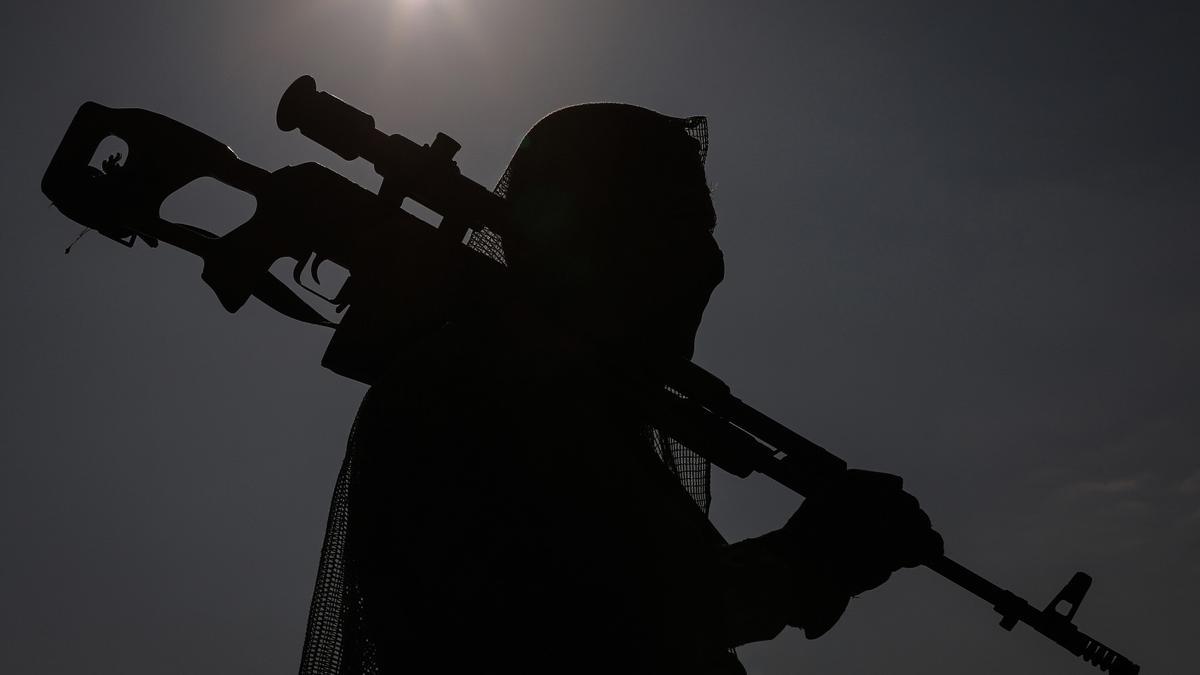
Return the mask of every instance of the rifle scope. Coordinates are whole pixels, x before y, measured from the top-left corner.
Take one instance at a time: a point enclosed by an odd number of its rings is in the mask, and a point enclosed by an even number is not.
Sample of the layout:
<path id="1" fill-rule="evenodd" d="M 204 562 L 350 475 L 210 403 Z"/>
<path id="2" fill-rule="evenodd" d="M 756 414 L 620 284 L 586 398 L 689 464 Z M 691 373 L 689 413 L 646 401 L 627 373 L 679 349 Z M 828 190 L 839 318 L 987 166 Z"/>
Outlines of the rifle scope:
<path id="1" fill-rule="evenodd" d="M 313 77 L 305 75 L 294 81 L 283 94 L 277 109 L 276 123 L 283 132 L 298 129 L 302 134 L 347 160 L 365 158 L 384 179 L 379 196 L 399 206 L 407 196 L 441 215 L 455 224 L 455 231 L 485 226 L 503 234 L 509 221 L 505 202 L 489 189 L 462 175 L 453 157 L 461 147 L 459 143 L 440 131 L 431 144 L 420 145 L 399 134 L 388 135 L 376 129 L 373 117 L 326 92 L 318 91 Z"/>

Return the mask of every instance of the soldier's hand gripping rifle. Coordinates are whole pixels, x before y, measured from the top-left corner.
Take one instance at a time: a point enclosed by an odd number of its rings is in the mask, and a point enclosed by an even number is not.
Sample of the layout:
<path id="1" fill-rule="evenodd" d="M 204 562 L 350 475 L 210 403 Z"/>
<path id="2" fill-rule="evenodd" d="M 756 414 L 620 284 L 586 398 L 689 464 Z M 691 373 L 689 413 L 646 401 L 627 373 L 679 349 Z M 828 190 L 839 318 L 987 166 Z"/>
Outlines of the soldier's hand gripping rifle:
<path id="1" fill-rule="evenodd" d="M 386 356 L 400 340 L 440 325 L 471 303 L 513 299 L 503 267 L 462 245 L 466 231 L 486 227 L 503 235 L 512 233 L 504 202 L 482 186 L 462 176 L 452 158 L 459 145 L 441 133 L 430 146 L 378 131 L 371 116 L 317 89 L 312 77 L 301 77 L 285 92 L 276 117 L 281 130 L 295 129 L 347 159 L 366 158 L 384 179 L 377 195 L 320 165 L 309 163 L 268 172 L 238 159 L 225 145 L 172 119 L 144 110 L 107 108 L 91 102 L 82 105 L 46 172 L 41 188 L 65 215 L 130 247 L 139 237 L 152 246 L 162 241 L 199 255 L 204 261 L 203 277 L 229 312 L 237 311 L 251 295 L 296 320 L 335 327 L 271 274 L 268 268 L 281 257 L 296 259 L 296 282 L 311 257 L 313 277 L 321 260 L 333 260 L 352 274 L 332 302 L 345 312 L 322 362 L 327 368 L 370 384 L 386 369 Z M 657 426 L 735 476 L 763 473 L 805 497 L 835 483 L 847 467 L 844 461 L 737 399 L 721 380 L 687 360 L 648 364 L 612 363 L 597 352 L 595 374 L 620 391 Z M 943 555 L 925 565 L 989 603 L 1000 615 L 1005 630 L 1024 623 L 1100 669 L 1121 675 L 1138 674 L 1139 666 L 1080 631 L 1071 623 L 1092 580 L 1078 572 L 1055 598 L 1041 611 Z M 204 175 L 256 196 L 257 208 L 250 220 L 223 236 L 160 219 L 159 206 L 172 192 Z M 100 141 L 111 134 L 126 141 L 130 154 L 122 166 L 115 157 L 98 170 L 87 166 Z M 437 229 L 399 208 L 410 197 L 443 217 Z"/>

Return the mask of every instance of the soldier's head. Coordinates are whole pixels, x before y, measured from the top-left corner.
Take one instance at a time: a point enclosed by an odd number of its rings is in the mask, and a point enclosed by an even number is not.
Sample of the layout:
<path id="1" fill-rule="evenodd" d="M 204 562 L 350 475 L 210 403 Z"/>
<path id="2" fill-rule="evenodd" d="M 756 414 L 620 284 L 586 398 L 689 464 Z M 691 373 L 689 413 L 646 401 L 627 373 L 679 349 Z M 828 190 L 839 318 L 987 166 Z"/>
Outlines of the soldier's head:
<path id="1" fill-rule="evenodd" d="M 712 236 L 716 220 L 704 171 L 702 118 L 678 119 L 631 105 L 604 103 L 574 106 L 556 111 L 538 122 L 526 136 L 510 163 L 506 191 L 520 230 L 504 239 L 504 253 L 512 272 L 548 300 L 550 309 L 603 342 L 690 356 L 701 315 L 711 293 L 723 276 L 723 257 Z"/>

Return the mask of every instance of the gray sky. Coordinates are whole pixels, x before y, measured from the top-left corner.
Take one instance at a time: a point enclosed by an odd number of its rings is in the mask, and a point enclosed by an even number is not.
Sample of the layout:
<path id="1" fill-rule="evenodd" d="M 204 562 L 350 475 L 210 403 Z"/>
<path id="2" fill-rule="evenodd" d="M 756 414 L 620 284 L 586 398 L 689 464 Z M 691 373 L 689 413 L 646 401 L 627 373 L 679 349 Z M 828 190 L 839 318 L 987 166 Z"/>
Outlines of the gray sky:
<path id="1" fill-rule="evenodd" d="M 295 324 L 254 303 L 228 316 L 199 278 L 200 262 L 176 250 L 121 247 L 93 233 L 62 255 L 78 228 L 48 206 L 37 182 L 77 106 L 85 100 L 161 111 L 228 143 L 245 159 L 269 169 L 314 159 L 374 188 L 373 174 L 273 125 L 277 97 L 300 73 L 374 115 L 380 128 L 426 142 L 440 129 L 464 144 L 458 160 L 466 175 L 491 184 L 526 129 L 543 114 L 572 102 L 616 100 L 711 120 L 710 173 L 729 274 L 709 308 L 695 360 L 725 378 L 744 399 L 862 467 L 901 473 L 944 534 L 948 553 L 1040 606 L 1079 568 L 1097 579 L 1076 623 L 1159 674 L 1193 669 L 1200 585 L 1200 309 L 1200 131 L 1198 15 L 1160 2 L 917 3 L 488 2 L 463 0 L 297 0 L 267 2 L 7 3 L 0 12 L 6 105 L 0 293 L 9 317 L 4 333 L 0 473 L 0 671 L 8 673 L 254 673 L 295 671 L 332 484 L 362 387 L 318 367 L 329 331 Z M 809 642 L 796 632 L 739 651 L 751 673 L 1086 673 L 1090 668 L 1023 627 L 1005 634 L 987 606 L 925 570 L 913 570 L 859 599 L 829 636 Z M 798 501 L 765 481 L 720 478 L 715 483 L 714 521 L 732 539 L 780 526 Z M 169 204 L 175 219 L 227 228 L 248 206 L 220 191 L 199 189 Z"/>

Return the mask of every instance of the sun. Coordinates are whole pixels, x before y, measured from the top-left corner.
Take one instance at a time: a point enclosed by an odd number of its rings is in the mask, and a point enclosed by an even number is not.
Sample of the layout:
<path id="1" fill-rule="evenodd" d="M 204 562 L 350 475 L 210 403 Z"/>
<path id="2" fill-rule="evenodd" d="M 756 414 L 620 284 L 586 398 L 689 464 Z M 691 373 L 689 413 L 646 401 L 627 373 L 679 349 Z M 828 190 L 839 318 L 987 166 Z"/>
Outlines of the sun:
<path id="1" fill-rule="evenodd" d="M 408 11 L 417 11 L 426 9 L 434 5 L 443 4 L 438 2 L 438 0 L 393 0 L 394 3 L 402 9 Z"/>
<path id="2" fill-rule="evenodd" d="M 420 26 L 424 29 L 437 25 L 473 35 L 477 32 L 473 28 L 474 23 L 463 0 L 388 0 L 392 15 L 402 26 L 409 27 Z"/>

